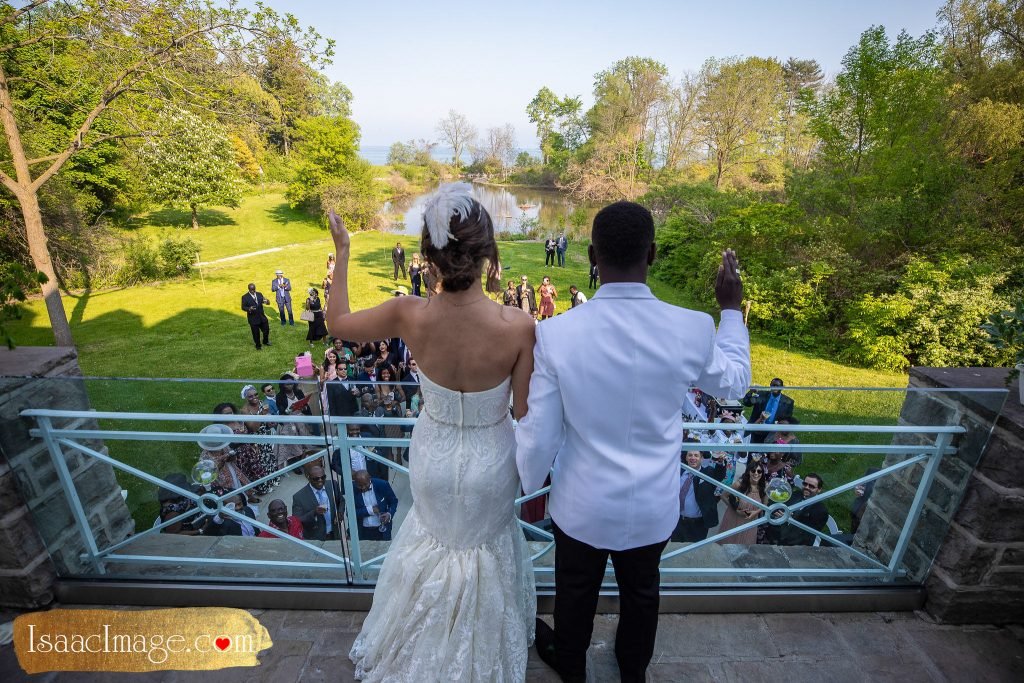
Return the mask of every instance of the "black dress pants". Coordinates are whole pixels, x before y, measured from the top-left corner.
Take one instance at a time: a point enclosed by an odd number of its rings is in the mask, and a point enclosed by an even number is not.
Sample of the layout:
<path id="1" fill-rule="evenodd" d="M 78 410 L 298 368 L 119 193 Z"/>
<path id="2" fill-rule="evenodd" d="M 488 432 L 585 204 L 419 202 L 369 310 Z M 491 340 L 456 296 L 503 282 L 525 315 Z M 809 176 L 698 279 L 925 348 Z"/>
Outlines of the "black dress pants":
<path id="1" fill-rule="evenodd" d="M 674 542 L 684 542 L 695 543 L 706 539 L 708 535 L 709 529 L 705 524 L 703 518 L 690 518 L 680 517 L 676 527 L 669 539 Z"/>
<path id="2" fill-rule="evenodd" d="M 262 322 L 256 323 L 250 323 L 252 337 L 256 348 L 261 348 L 261 345 L 270 343 L 269 342 L 269 321 L 265 318 Z M 261 342 L 261 332 L 262 334 L 262 344 Z"/>
<path id="3" fill-rule="evenodd" d="M 644 681 L 646 669 L 653 655 L 658 619 L 660 577 L 659 566 L 661 554 L 669 539 L 647 546 L 619 551 L 596 548 L 565 534 L 557 525 L 553 525 L 555 540 L 555 578 L 556 590 L 554 614 L 556 655 L 560 675 L 567 680 L 584 680 L 586 672 L 586 652 L 590 643 L 600 587 L 609 555 L 612 561 L 620 596 L 620 616 L 616 635 L 615 652 L 622 682 Z"/>

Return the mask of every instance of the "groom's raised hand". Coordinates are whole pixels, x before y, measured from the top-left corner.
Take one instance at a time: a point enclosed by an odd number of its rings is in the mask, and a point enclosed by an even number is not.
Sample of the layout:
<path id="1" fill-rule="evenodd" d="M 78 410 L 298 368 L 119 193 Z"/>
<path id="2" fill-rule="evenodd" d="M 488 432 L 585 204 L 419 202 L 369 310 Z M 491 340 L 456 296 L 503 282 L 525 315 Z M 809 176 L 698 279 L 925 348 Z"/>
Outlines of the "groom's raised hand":
<path id="1" fill-rule="evenodd" d="M 743 290 L 739 272 L 738 260 L 735 253 L 732 249 L 726 249 L 722 255 L 722 262 L 719 266 L 715 287 L 716 298 L 722 310 L 730 309 L 739 311 L 743 297 Z"/>

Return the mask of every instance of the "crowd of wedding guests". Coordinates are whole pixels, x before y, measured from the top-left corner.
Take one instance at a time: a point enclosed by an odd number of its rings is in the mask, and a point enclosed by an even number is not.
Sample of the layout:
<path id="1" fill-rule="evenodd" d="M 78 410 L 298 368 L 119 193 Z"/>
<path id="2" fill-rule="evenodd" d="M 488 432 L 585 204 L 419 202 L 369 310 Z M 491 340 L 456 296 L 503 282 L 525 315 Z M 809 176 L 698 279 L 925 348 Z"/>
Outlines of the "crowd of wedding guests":
<path id="1" fill-rule="evenodd" d="M 684 422 L 709 422 L 719 424 L 719 429 L 685 431 L 680 459 L 689 466 L 746 496 L 742 497 L 725 488 L 682 470 L 680 480 L 680 518 L 671 540 L 679 542 L 697 542 L 706 539 L 713 528 L 718 533 L 730 531 L 761 517 L 766 513 L 752 501 L 768 506 L 781 501 L 792 507 L 825 491 L 825 480 L 817 473 L 808 473 L 802 477 L 794 472 L 804 459 L 799 451 L 703 451 L 688 448 L 688 444 L 768 444 L 794 446 L 800 442 L 789 426 L 800 423 L 794 415 L 795 401 L 783 393 L 784 381 L 775 377 L 766 391 L 753 389 L 740 401 L 719 401 L 702 393 L 699 389 L 690 389 Z M 724 544 L 814 545 L 817 536 L 792 524 L 779 525 L 761 524 L 724 537 L 717 542 Z M 814 502 L 792 514 L 792 519 L 819 531 L 825 530 L 829 517 L 825 503 Z M 766 424 L 776 426 L 776 431 L 745 431 L 746 424 Z M 773 499 L 769 494 L 776 487 L 780 490 Z M 748 406 L 751 410 L 748 418 L 743 412 Z"/>
<path id="2" fill-rule="evenodd" d="M 299 415 L 323 415 L 391 418 L 418 416 L 423 407 L 419 367 L 401 338 L 362 344 L 333 339 L 321 358 L 311 362 L 313 375 L 301 377 L 296 366 L 280 376 L 280 382 L 243 386 L 238 401 L 225 401 L 214 406 L 211 413 L 238 417 L 226 422 L 222 438 L 230 440 L 231 435 L 319 436 L 321 424 L 251 420 L 250 416 Z M 227 443 L 215 448 L 207 440 L 197 459 L 211 462 L 215 479 L 206 486 L 190 483 L 183 474 L 167 475 L 166 482 L 200 493 L 210 491 L 221 496 L 238 492 L 226 500 L 225 506 L 252 520 L 259 514 L 259 507 L 289 473 L 307 478 L 308 484 L 293 495 L 290 508 L 283 499 L 271 499 L 266 506 L 267 523 L 284 534 L 308 540 L 337 539 L 343 527 L 344 499 L 337 481 L 327 475 L 327 468 L 342 476 L 340 452 L 301 467 L 295 463 L 324 446 L 315 444 Z M 361 539 L 390 540 L 398 500 L 388 481 L 388 468 L 354 447 L 349 453 Z M 165 487 L 158 490 L 160 513 L 155 525 L 195 508 L 196 513 L 162 529 L 164 533 L 202 535 L 273 536 L 249 523 L 225 516 L 201 514 L 194 502 Z M 412 427 L 383 423 L 347 426 L 351 437 L 407 438 Z M 407 462 L 407 449 L 401 448 L 368 449 L 396 462 Z M 276 474 L 262 483 L 249 488 L 250 483 Z"/>

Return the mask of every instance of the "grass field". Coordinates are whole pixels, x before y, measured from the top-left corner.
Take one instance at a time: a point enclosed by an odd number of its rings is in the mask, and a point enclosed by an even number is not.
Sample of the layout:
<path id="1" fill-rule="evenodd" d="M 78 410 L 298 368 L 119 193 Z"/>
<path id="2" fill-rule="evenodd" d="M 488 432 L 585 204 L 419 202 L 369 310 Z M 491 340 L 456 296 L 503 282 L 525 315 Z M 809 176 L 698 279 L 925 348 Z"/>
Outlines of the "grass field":
<path id="1" fill-rule="evenodd" d="M 327 253 L 334 249 L 326 229 L 315 220 L 289 208 L 280 191 L 246 198 L 238 209 L 213 209 L 202 212 L 200 230 L 191 230 L 186 213 L 164 210 L 148 214 L 129 228 L 141 235 L 175 234 L 187 236 L 201 244 L 202 275 L 124 289 L 68 294 L 64 298 L 85 376 L 119 378 L 220 378 L 234 381 L 172 382 L 94 379 L 86 381 L 94 409 L 151 412 L 210 412 L 215 404 L 226 400 L 241 405 L 240 387 L 254 380 L 275 380 L 294 365 L 294 356 L 308 349 L 305 323 L 297 320 L 307 286 L 321 287 Z M 904 387 L 906 375 L 846 367 L 831 360 L 788 350 L 779 343 L 754 337 L 752 349 L 754 383 L 763 384 L 778 375 L 791 387 Z M 796 415 L 804 422 L 843 424 L 893 424 L 904 396 L 898 391 L 855 391 L 833 390 L 790 390 L 796 402 Z M 390 297 L 394 288 L 390 250 L 399 239 L 411 255 L 418 247 L 418 238 L 369 231 L 354 235 L 350 290 L 354 308 L 370 307 Z M 570 244 L 566 268 L 545 268 L 542 244 L 510 241 L 500 245 L 505 281 L 527 274 L 536 287 L 544 274 L 550 275 L 558 291 L 556 313 L 568 309 L 568 285 L 575 284 L 589 296 L 585 244 Z M 255 351 L 240 300 L 250 281 L 272 301 L 270 283 L 278 267 L 292 280 L 296 326 L 283 326 L 271 319 L 271 347 Z M 109 442 L 112 454 L 160 477 L 171 471 L 189 471 L 196 458 L 195 446 L 171 443 L 155 446 L 131 442 Z M 855 456 L 807 456 L 799 472 L 820 471 L 830 486 L 856 478 L 881 459 L 866 460 Z M 25 316 L 10 327 L 20 345 L 51 345 L 53 341 L 42 300 L 27 304 Z M 156 504 L 152 487 L 130 477 L 121 479 L 138 520 L 152 520 Z M 672 287 L 652 281 L 652 290 L 661 300 L 680 305 L 689 303 Z M 833 515 L 845 529 L 847 499 L 831 505 Z M 884 437 L 861 437 L 860 442 L 888 443 Z M 217 260 L 270 249 L 275 251 L 221 261 Z M 186 432 L 189 425 L 161 425 Z"/>

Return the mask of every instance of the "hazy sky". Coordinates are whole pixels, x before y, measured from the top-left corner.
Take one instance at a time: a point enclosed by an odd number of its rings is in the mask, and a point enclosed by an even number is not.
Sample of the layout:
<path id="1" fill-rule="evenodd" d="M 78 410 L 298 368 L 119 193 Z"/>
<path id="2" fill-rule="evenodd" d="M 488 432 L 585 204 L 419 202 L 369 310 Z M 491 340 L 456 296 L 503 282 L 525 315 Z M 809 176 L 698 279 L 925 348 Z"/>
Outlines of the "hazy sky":
<path id="1" fill-rule="evenodd" d="M 829 76 L 838 70 L 843 56 L 868 26 L 881 24 L 893 38 L 902 28 L 916 36 L 934 27 L 942 0 L 735 0 L 691 1 L 519 0 L 507 4 L 455 0 L 427 1 L 346 2 L 270 0 L 275 9 L 288 11 L 337 41 L 337 53 L 327 75 L 346 84 L 354 93 L 353 112 L 365 145 L 385 145 L 412 138 L 437 139 L 436 123 L 450 108 L 466 114 L 479 130 L 509 122 L 516 126 L 520 147 L 536 147 L 535 132 L 525 113 L 525 107 L 544 84 L 560 95 L 583 95 L 585 106 L 591 106 L 594 75 L 626 56 L 650 57 L 664 63 L 675 80 L 686 70 L 696 70 L 709 57 L 748 56 L 816 58 Z"/>

